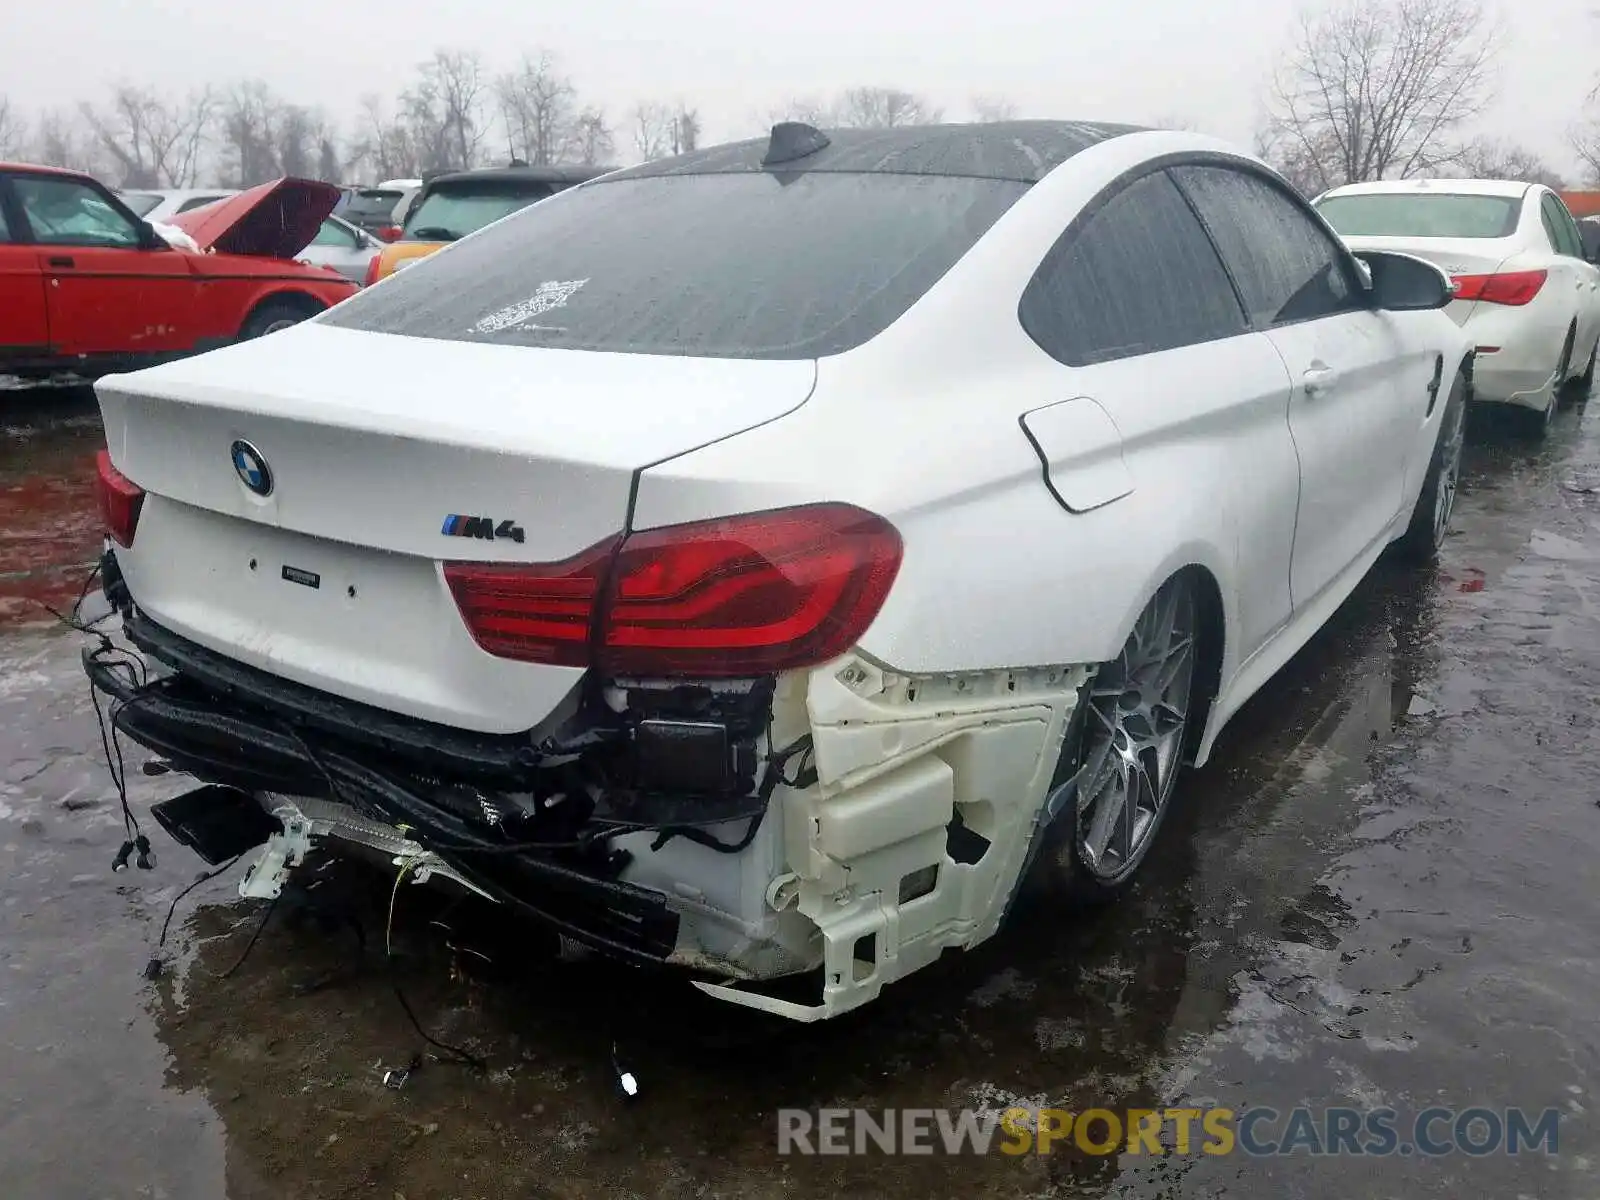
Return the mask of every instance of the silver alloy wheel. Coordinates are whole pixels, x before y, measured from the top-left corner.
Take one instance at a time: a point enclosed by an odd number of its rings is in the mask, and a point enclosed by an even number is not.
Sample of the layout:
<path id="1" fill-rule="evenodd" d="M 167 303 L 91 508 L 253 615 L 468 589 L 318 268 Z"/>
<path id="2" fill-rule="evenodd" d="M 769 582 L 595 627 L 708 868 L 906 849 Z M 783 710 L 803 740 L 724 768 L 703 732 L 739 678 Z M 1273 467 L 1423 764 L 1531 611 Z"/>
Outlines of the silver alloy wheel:
<path id="1" fill-rule="evenodd" d="M 1115 884 L 1137 867 L 1172 793 L 1181 764 L 1195 664 L 1196 603 L 1192 590 L 1184 579 L 1169 580 L 1142 612 L 1118 658 L 1102 666 L 1091 683 L 1077 796 L 1076 849 L 1083 866 L 1100 882 Z"/>
<path id="2" fill-rule="evenodd" d="M 1440 433 L 1444 440 L 1440 464 L 1440 473 L 1436 489 L 1433 524 L 1433 539 L 1436 546 L 1442 544 L 1447 533 L 1458 489 L 1465 430 L 1465 404 L 1456 404 L 1452 406 L 1454 416 L 1449 418 L 1452 424 Z"/>
<path id="3" fill-rule="evenodd" d="M 301 318 L 295 317 L 285 317 L 271 322 L 264 328 L 258 336 L 265 336 L 291 327 L 299 323 Z"/>

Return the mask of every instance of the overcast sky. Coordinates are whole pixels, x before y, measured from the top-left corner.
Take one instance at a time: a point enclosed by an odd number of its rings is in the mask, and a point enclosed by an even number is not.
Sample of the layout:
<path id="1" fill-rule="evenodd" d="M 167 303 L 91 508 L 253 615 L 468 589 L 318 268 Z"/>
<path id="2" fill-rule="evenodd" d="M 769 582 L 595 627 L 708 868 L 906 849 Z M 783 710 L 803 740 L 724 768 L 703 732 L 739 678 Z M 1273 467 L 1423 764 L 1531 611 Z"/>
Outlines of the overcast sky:
<path id="1" fill-rule="evenodd" d="M 262 78 L 284 97 L 348 121 L 366 92 L 398 92 L 416 64 L 441 46 L 477 49 L 495 69 L 512 64 L 523 49 L 554 51 L 587 100 L 603 104 L 616 122 L 637 100 L 685 101 L 701 110 L 707 141 L 753 134 L 766 112 L 789 96 L 821 95 L 860 83 L 894 86 L 925 94 L 959 120 L 973 94 L 1003 94 L 1026 116 L 1145 121 L 1175 117 L 1225 137 L 1248 143 L 1273 55 L 1289 32 L 1296 6 L 1284 0 L 1045 2 L 1041 0 L 810 0 L 781 4 L 766 0 L 577 0 L 273 0 L 265 5 L 223 0 L 68 0 L 8 5 L 0 45 L 0 89 L 28 108 L 68 104 L 103 94 L 110 80 L 144 81 L 171 91 L 250 76 Z M 1563 170 L 1572 166 L 1564 138 L 1600 65 L 1600 21 L 1589 15 L 1595 0 L 1521 0 L 1510 6 L 1512 38 L 1503 56 L 1501 97 L 1486 132 L 1518 138 Z"/>

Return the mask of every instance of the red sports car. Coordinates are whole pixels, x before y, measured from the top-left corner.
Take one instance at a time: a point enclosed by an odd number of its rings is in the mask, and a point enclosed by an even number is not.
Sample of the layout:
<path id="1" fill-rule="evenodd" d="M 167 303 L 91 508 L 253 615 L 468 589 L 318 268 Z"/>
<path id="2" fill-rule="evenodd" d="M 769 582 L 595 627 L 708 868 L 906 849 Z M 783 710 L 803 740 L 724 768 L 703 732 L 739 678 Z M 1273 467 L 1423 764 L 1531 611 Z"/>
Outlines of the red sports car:
<path id="1" fill-rule="evenodd" d="M 89 376 L 133 368 L 259 336 L 301 320 L 345 299 L 359 289 L 332 270 L 292 261 L 316 234 L 339 197 L 335 186 L 287 177 L 175 217 L 172 222 L 198 243 L 199 252 L 176 248 L 93 178 L 75 171 L 0 162 L 0 374 L 38 376 L 63 371 Z"/>

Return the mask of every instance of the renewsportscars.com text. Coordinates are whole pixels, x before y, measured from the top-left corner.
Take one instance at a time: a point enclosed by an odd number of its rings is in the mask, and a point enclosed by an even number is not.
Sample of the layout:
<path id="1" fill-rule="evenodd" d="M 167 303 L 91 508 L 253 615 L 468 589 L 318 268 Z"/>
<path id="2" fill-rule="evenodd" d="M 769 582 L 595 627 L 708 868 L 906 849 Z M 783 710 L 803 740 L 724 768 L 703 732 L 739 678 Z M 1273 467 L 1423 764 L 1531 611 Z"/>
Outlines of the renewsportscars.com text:
<path id="1" fill-rule="evenodd" d="M 1300 1107 L 1284 1111 L 1261 1106 L 1240 1110 L 1223 1108 L 1103 1109 L 1010 1108 L 1001 1113 L 943 1109 L 783 1109 L 778 1112 L 778 1153 L 810 1155 L 891 1154 L 916 1155 L 1043 1155 L 1071 1147 L 1088 1154 L 1307 1156 L 1424 1156 L 1559 1153 L 1559 1111 L 1551 1108 L 1540 1111 L 1476 1106 L 1457 1109 L 1437 1106 L 1406 1114 L 1390 1108 Z"/>

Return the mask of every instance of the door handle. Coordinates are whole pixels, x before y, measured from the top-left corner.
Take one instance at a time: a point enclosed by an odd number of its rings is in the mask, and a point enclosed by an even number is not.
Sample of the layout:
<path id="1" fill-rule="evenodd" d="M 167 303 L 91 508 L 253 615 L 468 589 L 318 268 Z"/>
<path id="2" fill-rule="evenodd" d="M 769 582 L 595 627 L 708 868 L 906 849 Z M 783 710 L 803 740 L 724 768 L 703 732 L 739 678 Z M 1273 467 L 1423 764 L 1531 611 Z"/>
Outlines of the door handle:
<path id="1" fill-rule="evenodd" d="M 1309 397 L 1324 394 L 1332 390 L 1338 379 L 1338 372 L 1327 366 L 1313 366 L 1304 372 L 1302 377 L 1304 393 Z"/>
<path id="2" fill-rule="evenodd" d="M 50 256 L 47 260 L 48 266 L 55 268 L 73 268 L 75 265 L 75 259 L 69 256 Z"/>

